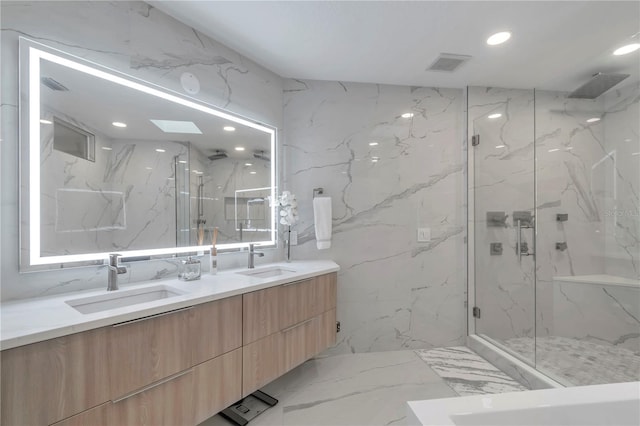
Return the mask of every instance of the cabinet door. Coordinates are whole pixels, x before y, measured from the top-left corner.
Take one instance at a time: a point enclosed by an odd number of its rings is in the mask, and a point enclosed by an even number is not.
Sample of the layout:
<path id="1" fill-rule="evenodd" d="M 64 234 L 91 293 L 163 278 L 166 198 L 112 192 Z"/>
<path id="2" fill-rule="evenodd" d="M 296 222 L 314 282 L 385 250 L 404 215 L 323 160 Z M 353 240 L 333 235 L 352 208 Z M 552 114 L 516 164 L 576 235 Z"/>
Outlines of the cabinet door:
<path id="1" fill-rule="evenodd" d="M 282 347 L 283 349 L 282 333 L 278 332 L 263 338 L 243 347 L 243 359 L 242 396 L 244 397 L 270 382 L 284 373 L 283 364 Z"/>
<path id="2" fill-rule="evenodd" d="M 242 343 L 242 296 L 236 296 L 195 306 L 189 313 L 190 318 L 189 333 L 191 338 L 192 358 L 191 366 L 198 364 L 240 347 Z"/>
<path id="3" fill-rule="evenodd" d="M 107 369 L 107 334 L 105 329 L 97 329 L 6 350 L 1 352 L 1 402 L 2 410 L 0 423 L 6 425 L 23 425 L 50 424 L 86 410 L 109 400 L 109 383 Z"/>
<path id="4" fill-rule="evenodd" d="M 194 367 L 194 404 L 195 422 L 197 425 L 228 406 L 241 399 L 242 371 L 242 349 L 237 349 Z"/>
<path id="5" fill-rule="evenodd" d="M 282 331 L 283 339 L 284 372 L 291 370 L 313 356 L 318 353 L 320 321 L 320 317 L 315 317 Z"/>
<path id="6" fill-rule="evenodd" d="M 176 375 L 142 389 L 121 399 L 113 401 L 108 413 L 109 425 L 126 426 L 189 425 L 195 424 L 193 395 L 194 385 L 194 377 L 193 370 L 187 370 Z"/>
<path id="7" fill-rule="evenodd" d="M 243 295 L 243 344 L 245 345 L 279 331 L 280 330 L 279 319 L 279 286 L 249 293 Z"/>
<path id="8" fill-rule="evenodd" d="M 53 426 L 104 426 L 109 424 L 109 418 L 108 418 L 111 401 L 103 404 L 63 420 L 52 425 Z"/>
<path id="9" fill-rule="evenodd" d="M 109 367 L 111 382 L 111 399 L 118 399 L 122 396 L 191 367 L 191 342 L 188 328 L 190 308 L 183 310 L 115 325 L 109 329 Z"/>
<path id="10" fill-rule="evenodd" d="M 330 310 L 336 308 L 337 286 L 337 273 L 331 273 L 316 277 L 315 281 L 318 288 L 317 292 L 319 309 L 315 314 L 319 314 Z"/>

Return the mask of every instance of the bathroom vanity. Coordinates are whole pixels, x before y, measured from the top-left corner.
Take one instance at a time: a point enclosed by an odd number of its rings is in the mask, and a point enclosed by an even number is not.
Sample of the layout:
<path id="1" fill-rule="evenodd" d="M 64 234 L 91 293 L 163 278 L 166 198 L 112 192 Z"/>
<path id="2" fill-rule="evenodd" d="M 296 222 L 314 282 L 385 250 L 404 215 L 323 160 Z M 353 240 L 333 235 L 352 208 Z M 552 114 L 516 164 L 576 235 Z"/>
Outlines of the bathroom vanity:
<path id="1" fill-rule="evenodd" d="M 73 301 L 104 297 L 107 291 L 90 291 L 85 294 L 63 295 L 2 304 L 2 403 L 1 424 L 6 425 L 76 425 L 107 424 L 122 425 L 197 424 L 201 422 L 334 344 L 336 336 L 336 311 L 337 265 L 331 261 L 290 262 L 281 266 L 257 269 L 248 275 L 246 271 L 231 271 L 205 277 L 198 282 L 164 281 L 162 285 L 182 291 L 173 296 L 121 307 L 106 305 L 106 309 L 81 313 Z M 144 284 L 133 289 L 157 288 L 159 284 Z M 130 294 L 131 288 L 124 288 L 113 293 Z"/>

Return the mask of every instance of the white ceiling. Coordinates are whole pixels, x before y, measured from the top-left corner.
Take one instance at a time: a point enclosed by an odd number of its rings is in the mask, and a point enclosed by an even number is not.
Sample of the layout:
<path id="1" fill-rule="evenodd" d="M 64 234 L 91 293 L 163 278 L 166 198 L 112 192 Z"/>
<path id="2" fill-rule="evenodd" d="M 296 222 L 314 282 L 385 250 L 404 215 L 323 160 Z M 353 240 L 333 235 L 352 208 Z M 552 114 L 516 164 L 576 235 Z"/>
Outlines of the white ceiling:
<path id="1" fill-rule="evenodd" d="M 467 85 L 574 90 L 596 72 L 627 72 L 636 80 L 640 73 L 640 52 L 617 58 L 610 54 L 614 49 L 639 38 L 640 24 L 640 2 L 584 1 L 504 1 L 500 2 L 466 1 L 351 1 L 149 1 L 152 5 L 284 77 L 293 78 L 442 87 L 463 87 Z M 425 71 L 440 53 L 471 55 L 472 59 L 453 73 Z M 502 30 L 510 30 L 514 37 L 504 45 L 490 47 L 484 42 L 490 34 Z"/>

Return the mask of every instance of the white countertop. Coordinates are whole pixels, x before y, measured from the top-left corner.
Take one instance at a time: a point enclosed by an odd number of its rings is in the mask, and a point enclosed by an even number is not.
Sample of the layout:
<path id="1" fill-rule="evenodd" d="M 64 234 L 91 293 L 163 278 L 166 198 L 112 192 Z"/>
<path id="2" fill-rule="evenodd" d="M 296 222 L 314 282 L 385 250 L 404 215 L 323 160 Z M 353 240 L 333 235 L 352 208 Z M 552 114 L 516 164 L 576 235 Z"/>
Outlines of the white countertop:
<path id="1" fill-rule="evenodd" d="M 295 271 L 268 278 L 260 278 L 243 275 L 236 273 L 247 269 L 239 269 L 219 272 L 215 275 L 204 274 L 200 280 L 184 282 L 177 279 L 146 282 L 123 286 L 118 291 L 163 285 L 173 287 L 186 292 L 182 295 L 103 311 L 90 314 L 82 314 L 65 302 L 76 299 L 107 294 L 105 281 L 105 289 L 62 294 L 54 296 L 13 301 L 0 304 L 0 349 L 3 350 L 119 323 L 250 292 L 339 270 L 339 266 L 333 261 L 322 260 L 318 261 L 295 261 L 288 263 L 277 263 L 258 265 L 256 270 L 277 266 Z"/>

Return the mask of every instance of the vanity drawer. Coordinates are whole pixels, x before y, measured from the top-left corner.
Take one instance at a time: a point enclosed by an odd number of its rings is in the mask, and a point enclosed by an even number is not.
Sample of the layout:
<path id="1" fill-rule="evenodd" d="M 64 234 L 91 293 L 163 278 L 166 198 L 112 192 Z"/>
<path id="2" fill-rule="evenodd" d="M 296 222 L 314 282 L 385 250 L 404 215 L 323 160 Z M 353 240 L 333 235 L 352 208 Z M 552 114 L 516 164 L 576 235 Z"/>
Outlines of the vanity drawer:
<path id="1" fill-rule="evenodd" d="M 272 287 L 267 289 L 251 292 L 243 295 L 243 344 L 246 345 L 259 339 L 279 331 L 280 330 L 279 319 L 279 287 Z"/>
<path id="2" fill-rule="evenodd" d="M 136 392 L 114 401 L 109 408 L 108 416 L 110 425 L 129 426 L 188 425 L 195 424 L 193 395 L 194 387 L 194 369 L 189 369 L 151 385 Z"/>
<path id="3" fill-rule="evenodd" d="M 97 329 L 2 351 L 0 355 L 1 371 L 1 425 L 41 425 L 50 424 L 96 406 L 109 400 L 109 386 L 107 364 L 107 333 L 105 329 Z"/>
<path id="4" fill-rule="evenodd" d="M 331 273 L 294 283 L 290 284 L 286 284 L 279 287 L 280 292 L 279 296 L 280 302 L 280 329 L 284 329 L 318 315 L 336 306 L 337 274 Z"/>
<path id="5" fill-rule="evenodd" d="M 192 359 L 190 365 L 196 365 L 225 353 L 241 347 L 242 343 L 242 314 L 243 310 L 242 301 L 242 295 L 231 297 L 195 306 L 189 311 L 189 334 L 191 339 Z"/>
<path id="6" fill-rule="evenodd" d="M 110 394 L 112 401 L 122 396 L 191 367 L 191 340 L 189 330 L 189 322 L 193 307 L 115 325 L 109 328 L 109 371 L 111 382 Z"/>
<path id="7" fill-rule="evenodd" d="M 194 367 L 194 406 L 195 424 L 198 424 L 242 398 L 242 349 L 237 349 Z"/>
<path id="8" fill-rule="evenodd" d="M 317 316 L 282 331 L 283 337 L 283 344 L 284 372 L 289 371 L 313 356 L 318 352 L 319 342 L 320 320 Z"/>
<path id="9" fill-rule="evenodd" d="M 243 355 L 242 396 L 246 396 L 270 382 L 284 373 L 283 342 L 283 333 L 277 332 L 247 345 L 243 347 Z"/>

